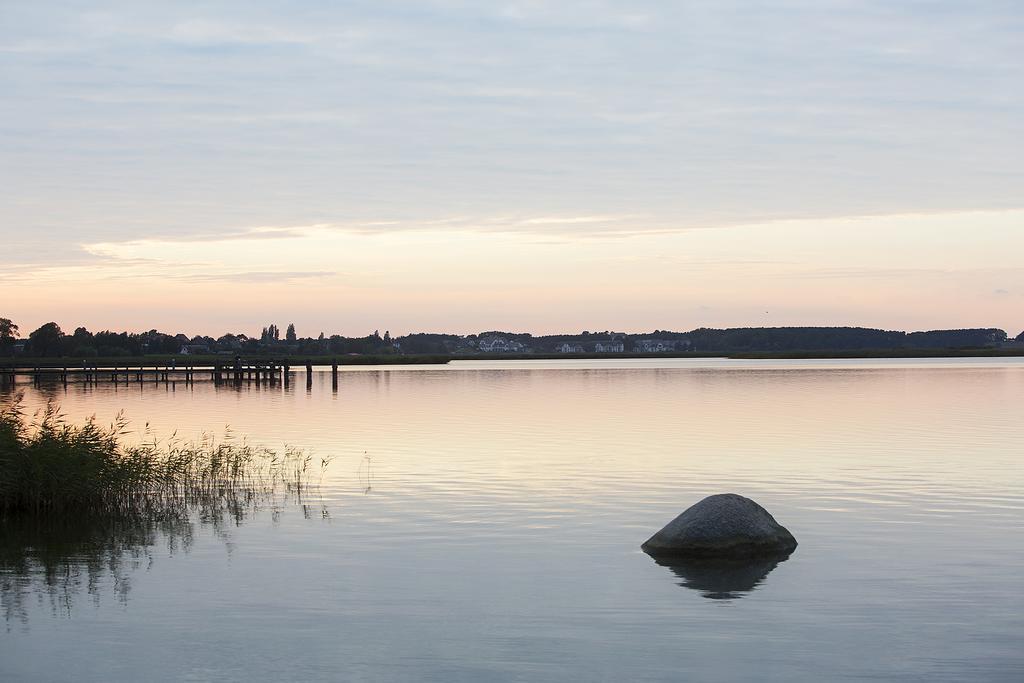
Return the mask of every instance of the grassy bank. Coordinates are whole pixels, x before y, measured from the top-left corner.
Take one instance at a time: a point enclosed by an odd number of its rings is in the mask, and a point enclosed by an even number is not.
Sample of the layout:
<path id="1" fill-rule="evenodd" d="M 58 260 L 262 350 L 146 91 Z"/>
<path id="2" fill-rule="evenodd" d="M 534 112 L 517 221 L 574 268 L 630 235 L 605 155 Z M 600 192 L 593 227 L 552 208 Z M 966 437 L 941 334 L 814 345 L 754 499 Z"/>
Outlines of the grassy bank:
<path id="1" fill-rule="evenodd" d="M 446 364 L 453 360 L 556 360 L 579 359 L 696 358 L 772 359 L 943 358 L 974 357 L 1024 357 L 1024 346 L 1004 348 L 934 349 L 912 349 L 906 348 L 884 349 L 832 350 L 672 352 L 660 353 L 581 353 L 567 354 L 557 353 L 413 355 L 305 356 L 245 355 L 242 360 L 247 363 L 265 363 L 288 364 L 294 369 L 302 369 L 308 359 L 314 366 L 325 366 L 336 362 L 341 366 L 352 365 Z M 179 369 L 186 366 L 207 367 L 215 365 L 231 366 L 234 362 L 234 356 L 218 355 L 197 355 L 183 356 L 152 355 L 145 356 L 85 358 L 90 366 L 99 368 L 152 367 L 166 367 L 174 363 Z M 81 368 L 83 358 L 38 358 L 19 356 L 14 358 L 0 358 L 0 367 Z"/>
<path id="2" fill-rule="evenodd" d="M 0 358 L 0 367 L 6 366 L 51 368 L 82 367 L 83 361 L 89 365 L 100 368 L 169 366 L 173 363 L 180 368 L 188 366 L 206 367 L 218 364 L 226 366 L 234 365 L 234 356 L 223 354 L 193 355 L 163 355 L 96 357 L 91 358 L 73 357 L 39 357 L 21 356 Z M 336 361 L 339 365 L 443 364 L 449 362 L 452 356 L 438 354 L 408 355 L 387 354 L 377 355 L 323 355 L 319 356 L 276 354 L 241 354 L 243 361 L 247 363 L 266 363 L 287 364 L 296 369 L 304 367 L 307 360 L 318 366 L 329 365 Z"/>
<path id="3" fill-rule="evenodd" d="M 743 352 L 739 351 L 640 353 L 579 353 L 565 354 L 559 353 L 463 355 L 453 355 L 451 360 L 556 360 L 579 359 L 646 359 L 669 358 L 720 358 L 743 359 L 816 359 L 947 358 L 970 357 L 1024 357 L 1024 347 L 1011 348 L 939 349 L 888 349 L 785 351 Z"/>
<path id="4" fill-rule="evenodd" d="M 314 468 L 311 457 L 295 449 L 280 453 L 262 447 L 229 441 L 215 443 L 211 438 L 194 444 L 171 440 L 163 444 L 125 445 L 126 423 L 121 419 L 104 428 L 91 419 L 80 425 L 70 425 L 52 404 L 30 421 L 18 403 L 0 410 L 0 516 L 25 515 L 43 516 L 65 514 L 176 516 L 196 505 L 237 504 L 279 489 L 300 490 L 306 485 Z"/>
<path id="5" fill-rule="evenodd" d="M 729 354 L 729 358 L 744 359 L 874 359 L 897 358 L 940 358 L 995 357 L 1024 357 L 1024 347 L 1011 348 L 944 349 L 893 349 L 838 351 L 798 351 L 766 353 L 762 352 L 737 353 Z"/>

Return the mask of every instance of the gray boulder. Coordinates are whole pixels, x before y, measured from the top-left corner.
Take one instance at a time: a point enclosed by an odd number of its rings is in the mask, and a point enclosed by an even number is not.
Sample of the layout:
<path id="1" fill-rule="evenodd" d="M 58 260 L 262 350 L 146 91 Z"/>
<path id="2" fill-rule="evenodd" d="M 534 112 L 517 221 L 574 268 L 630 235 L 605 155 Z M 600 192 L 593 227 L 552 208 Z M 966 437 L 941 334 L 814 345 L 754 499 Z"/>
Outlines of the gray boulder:
<path id="1" fill-rule="evenodd" d="M 777 522 L 767 511 L 751 499 L 735 494 L 720 494 L 707 497 L 690 507 L 641 545 L 642 550 L 654 557 L 753 557 L 771 555 L 789 554 L 796 548 L 797 542 L 791 533 Z"/>

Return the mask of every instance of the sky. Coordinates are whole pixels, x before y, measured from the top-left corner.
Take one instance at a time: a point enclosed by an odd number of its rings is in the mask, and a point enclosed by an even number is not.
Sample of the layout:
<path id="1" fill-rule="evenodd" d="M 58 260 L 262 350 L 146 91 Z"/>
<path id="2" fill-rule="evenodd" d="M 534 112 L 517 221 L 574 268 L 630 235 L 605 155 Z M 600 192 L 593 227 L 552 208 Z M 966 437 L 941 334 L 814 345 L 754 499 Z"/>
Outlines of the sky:
<path id="1" fill-rule="evenodd" d="M 1018 2 L 788 0 L 776 2 L 433 1 L 277 2 L 0 2 L 0 312 L 27 332 L 52 319 L 62 326 L 218 334 L 294 322 L 300 335 L 519 330 L 533 333 L 768 325 L 860 325 L 893 329 L 1000 327 L 1015 336 L 1024 326 L 1024 9 Z"/>

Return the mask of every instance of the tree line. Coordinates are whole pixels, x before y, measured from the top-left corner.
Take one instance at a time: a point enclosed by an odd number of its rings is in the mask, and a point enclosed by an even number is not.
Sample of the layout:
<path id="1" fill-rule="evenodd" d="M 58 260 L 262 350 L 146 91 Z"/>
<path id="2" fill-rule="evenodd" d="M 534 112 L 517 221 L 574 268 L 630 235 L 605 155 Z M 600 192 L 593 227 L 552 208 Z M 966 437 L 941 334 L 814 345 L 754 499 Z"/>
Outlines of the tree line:
<path id="1" fill-rule="evenodd" d="M 468 335 L 436 333 L 415 333 L 393 338 L 387 330 L 382 336 L 378 330 L 363 337 L 327 336 L 321 331 L 316 337 L 298 337 L 294 323 L 287 324 L 283 337 L 276 322 L 265 326 L 258 335 L 226 333 L 216 337 L 165 333 L 154 329 L 144 332 L 92 332 L 82 326 L 67 334 L 56 322 L 48 322 L 23 337 L 19 326 L 10 319 L 0 317 L 0 356 L 12 356 L 86 358 L 182 354 L 276 353 L 304 355 L 345 354 L 470 354 L 479 352 L 481 340 L 499 338 L 517 342 L 525 353 L 553 353 L 566 343 L 590 353 L 601 343 L 616 342 L 626 353 L 649 349 L 652 339 L 675 351 L 713 353 L 883 350 L 912 349 L 964 349 L 997 346 L 1010 340 L 1006 332 L 996 328 L 979 328 L 909 332 L 852 327 L 700 328 L 686 332 L 655 330 L 649 333 L 630 334 L 607 331 L 534 336 L 530 333 L 491 331 Z M 1024 331 L 1015 340 L 1024 343 Z"/>
<path id="2" fill-rule="evenodd" d="M 82 326 L 69 333 L 64 331 L 57 322 L 48 322 L 22 338 L 20 327 L 8 318 L 0 318 L 0 355 L 7 356 L 18 354 L 34 357 L 49 357 L 88 358 L 178 354 L 182 353 L 197 354 L 278 352 L 315 355 L 328 353 L 341 354 L 370 354 L 397 353 L 398 349 L 387 330 L 382 337 L 378 330 L 364 337 L 325 336 L 322 332 L 315 338 L 298 338 L 294 324 L 288 324 L 282 340 L 279 327 L 274 323 L 264 327 L 259 336 L 242 333 L 226 333 L 216 337 L 201 335 L 190 337 L 184 334 L 169 334 L 154 329 L 144 332 L 115 332 L 107 330 L 94 333 Z"/>

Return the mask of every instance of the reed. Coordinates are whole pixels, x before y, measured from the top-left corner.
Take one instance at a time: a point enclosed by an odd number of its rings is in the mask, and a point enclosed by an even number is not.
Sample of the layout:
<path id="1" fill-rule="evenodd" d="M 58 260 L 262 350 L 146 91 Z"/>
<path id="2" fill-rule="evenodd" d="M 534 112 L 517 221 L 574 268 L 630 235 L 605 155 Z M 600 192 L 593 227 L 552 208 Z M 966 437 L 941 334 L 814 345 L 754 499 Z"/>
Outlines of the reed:
<path id="1" fill-rule="evenodd" d="M 195 509 L 247 507 L 281 489 L 297 494 L 310 485 L 314 474 L 313 458 L 299 449 L 287 448 L 282 452 L 232 439 L 230 434 L 220 442 L 208 436 L 195 443 L 174 438 L 135 445 L 125 444 L 128 424 L 122 415 L 106 428 L 91 418 L 80 425 L 71 425 L 52 403 L 29 420 L 18 401 L 0 411 L 0 516 L 21 515 L 99 514 L 156 517 L 177 517 Z M 324 459 L 318 461 L 320 475 L 329 462 Z"/>

